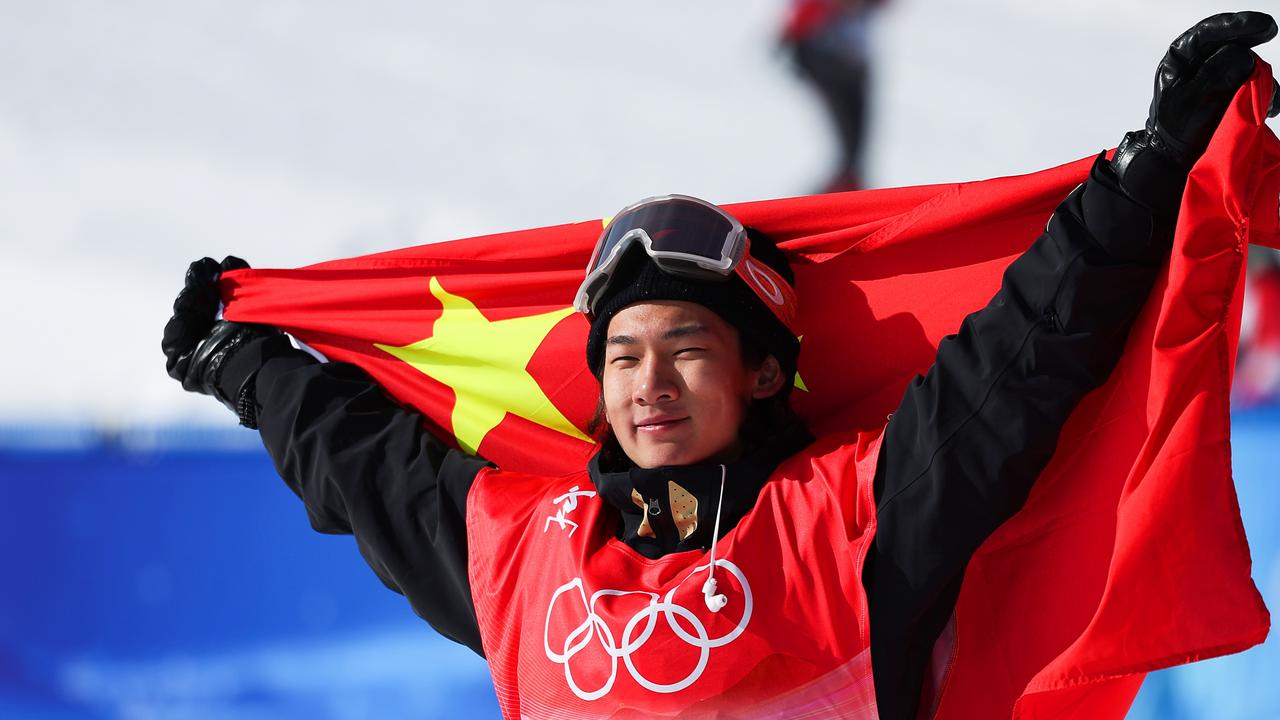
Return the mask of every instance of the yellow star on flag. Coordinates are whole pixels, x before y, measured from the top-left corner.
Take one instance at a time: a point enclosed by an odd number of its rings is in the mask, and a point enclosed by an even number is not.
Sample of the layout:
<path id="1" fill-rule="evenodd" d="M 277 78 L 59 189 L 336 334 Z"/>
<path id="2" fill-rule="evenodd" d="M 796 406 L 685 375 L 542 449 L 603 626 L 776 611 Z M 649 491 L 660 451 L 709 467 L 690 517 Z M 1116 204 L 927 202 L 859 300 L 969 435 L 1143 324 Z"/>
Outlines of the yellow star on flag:
<path id="1" fill-rule="evenodd" d="M 526 368 L 534 353 L 554 326 L 574 311 L 571 307 L 542 314 L 489 321 L 468 298 L 446 292 L 435 276 L 429 279 L 430 292 L 442 303 L 443 312 L 435 322 L 431 336 L 403 347 L 374 344 L 455 391 L 455 404 L 451 416 L 452 428 L 459 445 L 473 455 L 487 434 L 509 413 L 586 442 L 594 442 L 572 424 L 551 402 Z"/>
<path id="2" fill-rule="evenodd" d="M 806 392 L 810 392 L 802 379 L 798 371 L 797 371 L 794 378 L 794 387 L 799 390 Z M 797 337 L 797 342 L 802 342 L 804 336 L 802 335 Z"/>

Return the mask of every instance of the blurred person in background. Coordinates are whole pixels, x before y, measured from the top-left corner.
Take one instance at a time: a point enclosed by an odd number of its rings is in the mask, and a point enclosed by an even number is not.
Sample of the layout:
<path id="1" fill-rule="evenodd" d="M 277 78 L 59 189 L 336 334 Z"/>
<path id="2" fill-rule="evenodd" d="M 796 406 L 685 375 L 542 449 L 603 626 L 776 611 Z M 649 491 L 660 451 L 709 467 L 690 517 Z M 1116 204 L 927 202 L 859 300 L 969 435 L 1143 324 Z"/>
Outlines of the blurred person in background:
<path id="1" fill-rule="evenodd" d="M 883 4 L 883 0 L 791 0 L 780 39 L 782 46 L 790 51 L 797 69 L 819 94 L 836 130 L 840 153 L 836 167 L 819 192 L 839 192 L 865 188 L 863 170 L 863 151 L 869 114 L 870 58 L 871 51 L 870 28 L 877 8 Z"/>
<path id="2" fill-rule="evenodd" d="M 789 323 L 795 312 L 792 270 L 774 244 L 709 203 L 677 196 L 649 199 L 620 211 L 602 235 L 574 305 L 591 320 L 585 359 L 600 384 L 601 449 L 581 472 L 561 478 L 510 472 L 450 447 L 354 364 L 318 362 L 275 328 L 219 320 L 218 275 L 247 265 L 234 258 L 193 262 L 163 337 L 168 372 L 188 390 L 214 396 L 260 434 L 282 477 L 301 498 L 316 530 L 352 534 L 373 571 L 438 631 L 488 658 L 503 712 L 512 717 L 606 717 L 630 713 L 771 712 L 781 717 L 817 709 L 823 717 L 910 719 L 935 707 L 948 654 L 944 635 L 970 556 L 987 537 L 1022 506 L 1078 400 L 1106 379 L 1167 255 L 1186 177 L 1255 61 L 1249 48 L 1275 36 L 1275 22 L 1263 13 L 1209 17 L 1178 37 L 1161 63 L 1146 128 L 1125 135 L 1113 159 L 1097 158 L 1088 180 L 1063 200 L 1040 238 L 1008 269 L 999 293 L 939 347 L 934 368 L 913 382 L 883 431 L 814 439 L 788 407 L 800 344 Z M 662 650 L 701 649 L 692 673 L 662 667 L 661 652 L 638 670 L 633 655 L 648 641 L 662 612 L 679 638 L 663 637 Z M 730 557 L 764 556 L 784 570 L 782 584 L 749 587 Z M 552 644 L 551 633 L 577 621 L 553 617 L 560 597 L 581 598 L 590 618 Z M 804 608 L 804 634 L 782 621 L 788 606 Z M 602 651 L 590 642 L 600 632 L 611 638 Z M 752 611 L 763 618 L 743 633 Z"/>
<path id="3" fill-rule="evenodd" d="M 1244 313 L 1242 321 L 1239 357 L 1233 389 L 1233 405 L 1240 408 L 1280 403 L 1280 252 L 1263 248 L 1255 248 L 1251 254 L 1246 283 Z"/>

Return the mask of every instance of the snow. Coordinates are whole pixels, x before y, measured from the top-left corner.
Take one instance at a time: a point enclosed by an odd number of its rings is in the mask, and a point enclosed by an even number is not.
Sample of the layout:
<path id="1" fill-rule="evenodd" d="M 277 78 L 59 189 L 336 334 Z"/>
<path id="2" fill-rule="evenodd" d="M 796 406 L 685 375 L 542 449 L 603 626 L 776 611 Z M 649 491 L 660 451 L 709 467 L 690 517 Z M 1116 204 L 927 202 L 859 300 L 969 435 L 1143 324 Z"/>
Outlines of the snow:
<path id="1" fill-rule="evenodd" d="M 814 97 L 791 74 L 774 41 L 784 4 L 779 0 L 625 3 L 618 2 L 452 3 L 131 0 L 108 4 L 53 0 L 0 5 L 0 313 L 8 333 L 0 373 L 0 424 L 81 422 L 112 428 L 169 422 L 233 424 L 218 404 L 184 393 L 161 372 L 160 334 L 187 262 L 203 255 L 239 254 L 258 266 L 293 266 L 394 247 L 605 215 L 641 196 L 675 191 L 727 202 L 807 193 L 825 173 L 835 142 Z M 1235 7 L 1215 0 L 1043 3 L 995 0 L 894 0 L 877 28 L 876 109 L 869 162 L 872 183 L 897 186 L 1029 172 L 1097 152 L 1143 123 L 1154 67 L 1170 39 L 1203 15 Z"/>

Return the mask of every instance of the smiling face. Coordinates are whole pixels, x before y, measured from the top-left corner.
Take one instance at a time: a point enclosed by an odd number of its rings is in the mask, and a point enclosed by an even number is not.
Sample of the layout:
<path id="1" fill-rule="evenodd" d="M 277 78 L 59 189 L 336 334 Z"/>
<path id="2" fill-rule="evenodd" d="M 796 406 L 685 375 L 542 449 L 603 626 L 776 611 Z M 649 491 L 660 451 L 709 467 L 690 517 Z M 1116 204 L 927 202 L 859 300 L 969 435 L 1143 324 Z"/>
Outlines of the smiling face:
<path id="1" fill-rule="evenodd" d="M 751 401 L 777 393 L 784 383 L 776 360 L 770 357 L 757 369 L 744 365 L 737 330 L 703 305 L 679 301 L 658 301 L 633 304 L 615 314 L 608 325 L 602 381 L 606 417 L 623 451 L 640 468 L 732 459 L 740 452 L 738 433 Z"/>

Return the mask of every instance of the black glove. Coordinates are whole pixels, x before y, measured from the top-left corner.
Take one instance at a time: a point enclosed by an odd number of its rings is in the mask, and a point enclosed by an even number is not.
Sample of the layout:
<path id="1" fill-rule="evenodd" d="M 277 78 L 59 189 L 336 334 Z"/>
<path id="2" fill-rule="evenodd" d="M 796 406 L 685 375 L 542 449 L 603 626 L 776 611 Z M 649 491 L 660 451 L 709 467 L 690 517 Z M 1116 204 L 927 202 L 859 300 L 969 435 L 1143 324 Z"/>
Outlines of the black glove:
<path id="1" fill-rule="evenodd" d="M 184 287 L 175 300 L 173 314 L 165 328 L 162 344 L 168 375 L 181 382 L 185 390 L 213 396 L 238 415 L 242 425 L 256 428 L 256 407 L 253 388 L 256 372 L 243 379 L 236 388 L 224 388 L 220 382 L 223 369 L 229 359 L 251 341 L 260 338 L 283 335 L 277 329 L 267 326 L 215 320 L 220 304 L 218 278 L 223 271 L 250 267 L 244 260 L 229 255 L 220 263 L 206 257 L 191 264 L 188 269 Z"/>
<path id="2" fill-rule="evenodd" d="M 1136 200 L 1167 216 L 1176 213 L 1188 171 L 1204 152 L 1232 97 L 1253 71 L 1255 57 L 1250 48 L 1268 41 L 1277 34 L 1277 25 L 1270 15 L 1259 12 L 1220 13 L 1201 21 L 1174 40 L 1157 69 L 1153 96 L 1145 129 L 1126 134 L 1111 163 L 1123 190 Z M 1273 95 L 1272 116 L 1279 108 Z"/>

